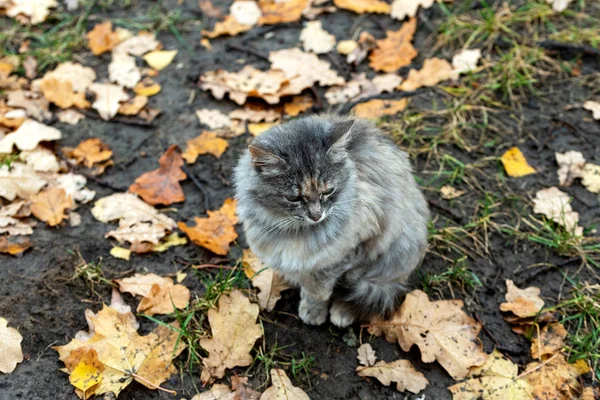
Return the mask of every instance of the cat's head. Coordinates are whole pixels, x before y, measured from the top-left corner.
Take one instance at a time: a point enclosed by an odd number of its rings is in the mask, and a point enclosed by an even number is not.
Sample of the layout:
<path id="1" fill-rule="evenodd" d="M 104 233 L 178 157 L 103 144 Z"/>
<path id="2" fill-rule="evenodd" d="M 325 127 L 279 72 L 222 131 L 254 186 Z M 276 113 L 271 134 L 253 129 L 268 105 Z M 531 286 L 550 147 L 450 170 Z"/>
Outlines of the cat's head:
<path id="1" fill-rule="evenodd" d="M 319 117 L 300 119 L 273 128 L 256 138 L 249 148 L 251 163 L 258 175 L 258 184 L 251 189 L 254 199 L 274 216 L 285 219 L 292 225 L 302 225 L 309 226 L 322 223 L 328 219 L 347 211 L 351 205 L 354 192 L 352 186 L 354 174 L 353 165 L 347 153 L 353 134 L 353 120 L 342 120 L 335 122 Z"/>

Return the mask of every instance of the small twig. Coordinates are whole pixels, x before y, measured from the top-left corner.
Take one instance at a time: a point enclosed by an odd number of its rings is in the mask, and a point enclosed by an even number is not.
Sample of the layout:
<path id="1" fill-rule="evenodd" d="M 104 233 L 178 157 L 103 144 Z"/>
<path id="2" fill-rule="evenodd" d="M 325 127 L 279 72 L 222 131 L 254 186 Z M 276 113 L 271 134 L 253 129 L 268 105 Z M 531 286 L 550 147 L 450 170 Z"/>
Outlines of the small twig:
<path id="1" fill-rule="evenodd" d="M 244 46 L 239 45 L 237 44 L 231 43 L 226 45 L 227 50 L 235 50 L 243 52 L 249 54 L 253 55 L 256 57 L 266 61 L 269 61 L 269 57 L 261 53 L 248 45 Z"/>
<path id="2" fill-rule="evenodd" d="M 202 194 L 204 199 L 204 203 L 205 211 L 208 211 L 210 208 L 210 197 L 207 191 L 197 178 L 195 176 L 185 164 L 182 168 L 182 169 L 187 175 L 191 180 L 194 185 L 195 186 L 199 189 Z"/>
<path id="3" fill-rule="evenodd" d="M 544 362 L 536 367 L 530 370 L 524 372 L 514 378 L 514 382 L 515 381 L 542 368 L 546 365 L 548 364 L 561 353 L 557 353 Z"/>
<path id="4" fill-rule="evenodd" d="M 83 110 L 79 110 L 79 112 L 83 113 L 85 116 L 93 119 L 102 121 L 106 122 L 119 123 L 127 125 L 142 127 L 147 128 L 153 128 L 157 126 L 152 122 L 137 119 L 133 119 L 125 117 L 116 116 L 109 120 L 108 121 L 101 118 L 99 115 L 89 111 Z"/>
<path id="5" fill-rule="evenodd" d="M 144 382 L 154 388 L 171 394 L 176 396 L 177 392 L 176 391 L 163 388 L 149 381 L 141 376 L 137 374 L 132 372 L 131 375 L 132 376 Z"/>

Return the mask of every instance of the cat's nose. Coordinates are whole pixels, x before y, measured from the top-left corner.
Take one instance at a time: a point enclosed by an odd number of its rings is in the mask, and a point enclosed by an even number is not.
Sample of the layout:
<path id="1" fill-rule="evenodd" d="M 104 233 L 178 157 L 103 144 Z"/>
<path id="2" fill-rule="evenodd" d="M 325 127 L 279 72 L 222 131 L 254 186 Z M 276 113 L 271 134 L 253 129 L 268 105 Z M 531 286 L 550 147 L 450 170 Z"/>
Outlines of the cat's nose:
<path id="1" fill-rule="evenodd" d="M 311 220 L 312 220 L 316 222 L 320 220 L 322 215 L 322 213 L 318 213 L 320 214 L 312 214 L 309 216 Z"/>

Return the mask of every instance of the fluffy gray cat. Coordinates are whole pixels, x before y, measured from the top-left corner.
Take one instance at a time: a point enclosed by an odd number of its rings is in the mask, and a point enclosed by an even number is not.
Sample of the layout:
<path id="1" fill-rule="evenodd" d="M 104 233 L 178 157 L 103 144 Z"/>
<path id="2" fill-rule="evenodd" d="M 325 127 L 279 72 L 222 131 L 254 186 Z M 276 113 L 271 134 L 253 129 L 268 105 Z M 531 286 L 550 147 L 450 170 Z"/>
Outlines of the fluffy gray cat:
<path id="1" fill-rule="evenodd" d="M 261 260 L 291 283 L 301 288 L 300 317 L 306 324 L 319 325 L 326 321 L 329 309 L 331 322 L 338 327 L 348 326 L 358 318 L 365 318 L 374 313 L 387 314 L 395 308 L 411 272 L 419 265 L 427 246 L 427 224 L 429 217 L 427 204 L 412 175 L 407 155 L 367 120 L 335 116 L 315 116 L 295 120 L 272 128 L 257 137 L 240 160 L 234 176 L 239 217 L 243 223 L 248 244 Z"/>

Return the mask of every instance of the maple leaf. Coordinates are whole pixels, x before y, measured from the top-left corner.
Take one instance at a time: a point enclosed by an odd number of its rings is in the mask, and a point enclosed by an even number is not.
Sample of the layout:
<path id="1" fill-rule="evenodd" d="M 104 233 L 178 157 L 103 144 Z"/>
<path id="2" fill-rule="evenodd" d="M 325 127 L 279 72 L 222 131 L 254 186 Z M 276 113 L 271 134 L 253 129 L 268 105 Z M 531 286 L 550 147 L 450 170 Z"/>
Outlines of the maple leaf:
<path id="1" fill-rule="evenodd" d="M 169 314 L 174 312 L 175 308 L 180 309 L 187 307 L 190 296 L 190 292 L 185 286 L 173 283 L 172 279 L 163 277 L 153 274 L 135 274 L 134 276 L 127 278 L 116 280 L 119 285 L 119 291 L 142 296 L 143 298 L 138 306 L 137 311 L 148 315 L 161 314 Z"/>
<path id="2" fill-rule="evenodd" d="M 291 102 L 284 104 L 284 110 L 285 114 L 293 117 L 298 115 L 310 109 L 314 106 L 314 101 L 311 97 L 299 95 L 293 97 Z"/>
<path id="3" fill-rule="evenodd" d="M 533 201 L 534 205 L 534 213 L 540 214 L 544 215 L 558 224 L 565 227 L 567 231 L 572 233 L 576 236 L 583 236 L 583 228 L 578 226 L 579 218 L 579 213 L 573 211 L 568 194 L 555 187 L 539 190 L 536 195 Z"/>
<path id="4" fill-rule="evenodd" d="M 149 66 L 155 70 L 160 71 L 167 67 L 167 66 L 171 64 L 175 57 L 178 52 L 177 50 L 154 50 L 144 55 L 143 58 Z"/>
<path id="5" fill-rule="evenodd" d="M 529 165 L 526 159 L 523 154 L 518 147 L 513 147 L 509 149 L 502 155 L 501 160 L 502 163 L 508 176 L 517 178 L 529 175 L 537 172 L 534 168 Z"/>
<path id="6" fill-rule="evenodd" d="M 402 20 L 408 16 L 411 17 L 415 17 L 419 6 L 425 9 L 430 8 L 433 4 L 435 0 L 394 0 L 391 5 L 391 10 L 390 15 L 395 19 Z"/>
<path id="7" fill-rule="evenodd" d="M 45 21 L 50 12 L 50 8 L 54 8 L 58 6 L 58 2 L 55 0 L 11 0 L 5 4 L 6 10 L 6 15 L 12 18 L 15 18 L 22 24 L 29 23 L 27 24 L 35 25 Z M 17 18 L 19 16 L 25 16 L 25 19 Z"/>
<path id="8" fill-rule="evenodd" d="M 399 87 L 400 90 L 407 91 L 412 91 L 422 87 L 428 87 L 437 85 L 439 82 L 456 77 L 457 73 L 449 62 L 443 59 L 435 58 L 425 59 L 421 70 L 411 69 L 407 77 Z"/>
<path id="9" fill-rule="evenodd" d="M 31 197 L 31 210 L 33 215 L 37 218 L 45 222 L 50 226 L 55 226 L 61 223 L 66 218 L 65 211 L 73 207 L 74 205 L 73 200 L 66 193 L 64 189 L 60 188 L 51 188 Z"/>
<path id="10" fill-rule="evenodd" d="M 578 379 L 581 375 L 588 373 L 590 370 L 585 361 L 581 359 L 572 364 L 569 364 L 562 353 L 557 353 L 546 361 L 534 362 L 527 365 L 526 370 L 531 372 L 523 377 L 533 388 L 534 399 L 570 400 L 576 398 L 576 395 L 581 392 L 582 387 Z"/>
<path id="11" fill-rule="evenodd" d="M 583 177 L 583 170 L 586 164 L 586 161 L 581 152 L 575 151 L 568 151 L 564 153 L 560 153 L 556 152 L 555 155 L 556 161 L 559 167 L 557 172 L 560 186 L 570 186 L 574 179 Z"/>
<path id="12" fill-rule="evenodd" d="M 238 219 L 235 213 L 236 207 L 236 200 L 228 198 L 223 205 L 218 211 L 208 211 L 208 218 L 202 218 L 196 217 L 194 218 L 196 225 L 192 227 L 188 227 L 185 223 L 179 221 L 178 228 L 185 232 L 192 242 L 198 245 L 206 248 L 219 255 L 227 255 L 230 243 L 238 237 L 234 227 L 238 223 Z"/>
<path id="13" fill-rule="evenodd" d="M 86 312 L 86 317 L 90 326 L 89 334 L 77 337 L 66 345 L 53 347 L 59 354 L 59 358 L 67 365 L 79 364 L 83 355 L 78 349 L 92 349 L 96 351 L 98 361 L 104 366 L 103 370 L 97 369 L 100 374 L 98 385 L 88 388 L 86 394 L 97 395 L 111 392 L 116 396 L 134 380 L 151 389 L 156 389 L 163 382 L 176 372 L 176 368 L 172 365 L 171 360 L 179 355 L 186 346 L 178 341 L 178 324 L 171 325 L 172 329 L 161 325 L 145 336 L 140 336 L 137 331 L 137 321 L 128 313 L 121 313 L 119 309 L 104 305 L 102 310 L 95 314 Z"/>
<path id="14" fill-rule="evenodd" d="M 377 47 L 372 52 L 369 58 L 371 68 L 377 71 L 392 72 L 396 71 L 401 67 L 409 65 L 418 53 L 411 43 L 416 29 L 416 18 L 411 18 L 408 22 L 404 23 L 398 31 L 387 31 L 387 38 L 376 41 Z"/>
<path id="15" fill-rule="evenodd" d="M 8 326 L 8 321 L 4 318 L 0 317 L 0 353 L 3 357 L 0 357 L 0 372 L 7 374 L 14 371 L 18 363 L 23 362 L 23 355 L 21 347 L 22 335 L 14 328 Z"/>
<path id="16" fill-rule="evenodd" d="M 127 241 L 131 243 L 137 243 L 146 242 L 157 244 L 167 233 L 176 227 L 175 221 L 160 213 L 153 207 L 144 202 L 135 195 L 127 193 L 117 193 L 96 201 L 92 213 L 94 217 L 102 222 L 119 221 L 119 228 L 107 233 L 104 237 L 112 237 L 120 242 Z"/>
<path id="17" fill-rule="evenodd" d="M 285 1 L 267 0 L 259 0 L 258 3 L 263 15 L 259 20 L 259 25 L 267 25 L 294 22 L 301 20 L 303 10 L 307 7 L 309 0 L 289 0 Z"/>
<path id="18" fill-rule="evenodd" d="M 421 351 L 421 357 L 424 362 L 438 361 L 454 379 L 460 379 L 465 377 L 471 367 L 481 365 L 485 362 L 486 356 L 477 340 L 481 325 L 462 311 L 463 302 L 459 300 L 430 301 L 425 293 L 419 290 L 415 290 L 407 295 L 400 309 L 395 312 L 390 319 L 385 321 L 378 317 L 373 319 L 369 326 L 369 332 L 378 336 L 384 334 L 387 341 L 393 342 L 397 341 L 406 353 L 415 343 Z"/>
<path id="19" fill-rule="evenodd" d="M 183 154 L 183 159 L 189 164 L 194 163 L 200 155 L 206 154 L 210 154 L 217 158 L 220 158 L 227 148 L 229 143 L 226 140 L 219 138 L 215 132 L 204 131 L 201 135 L 193 139 L 187 141 L 187 146 L 185 151 Z"/>
<path id="20" fill-rule="evenodd" d="M 27 237 L 19 236 L 0 236 L 0 253 L 9 254 L 15 256 L 19 256 L 27 250 L 32 247 L 31 241 Z"/>
<path id="21" fill-rule="evenodd" d="M 386 115 L 395 115 L 404 110 L 408 103 L 408 99 L 406 98 L 396 100 L 389 100 L 375 99 L 356 105 L 353 109 L 356 116 L 367 118 L 380 118 Z"/>
<path id="22" fill-rule="evenodd" d="M 76 160 L 77 164 L 81 164 L 88 168 L 92 168 L 100 164 L 102 165 L 102 172 L 106 166 L 112 164 L 112 162 L 108 163 L 113 154 L 113 153 L 109 146 L 103 142 L 100 138 L 91 138 L 80 142 L 75 149 L 67 151 L 69 157 L 72 157 Z"/>
<path id="23" fill-rule="evenodd" d="M 494 350 L 492 354 L 488 355 L 486 363 L 480 367 L 473 368 L 465 381 L 456 384 L 448 388 L 453 396 L 453 400 L 475 400 L 479 399 L 494 400 L 532 400 L 533 389 L 526 380 L 518 377 L 518 366 L 511 361 L 506 359 L 498 350 Z"/>
<path id="24" fill-rule="evenodd" d="M 334 5 L 339 8 L 349 10 L 354 12 L 358 14 L 369 13 L 390 14 L 390 5 L 380 0 L 334 0 Z"/>
<path id="25" fill-rule="evenodd" d="M 136 115 L 147 105 L 148 101 L 148 97 L 144 95 L 136 95 L 134 98 L 120 105 L 118 113 L 124 115 Z"/>
<path id="26" fill-rule="evenodd" d="M 85 92 L 88 87 L 96 80 L 96 73 L 92 68 L 84 66 L 75 62 L 68 61 L 58 65 L 55 69 L 45 74 L 40 83 L 48 79 L 55 79 L 60 82 L 67 82 L 71 83 L 73 92 Z"/>
<path id="27" fill-rule="evenodd" d="M 62 81 L 55 78 L 44 78 L 40 85 L 41 90 L 47 100 L 55 104 L 61 108 L 66 109 L 75 106 L 82 109 L 89 108 L 90 104 L 85 98 L 85 93 L 83 92 L 74 93 L 72 83 L 66 80 Z"/>
<path id="28" fill-rule="evenodd" d="M 271 369 L 270 373 L 272 386 L 266 389 L 264 393 L 261 395 L 260 400 L 310 400 L 309 396 L 304 391 L 297 387 L 295 388 L 283 369 Z"/>
<path id="29" fill-rule="evenodd" d="M 31 119 L 26 119 L 17 130 L 0 139 L 0 153 L 12 153 L 13 147 L 17 147 L 20 150 L 33 150 L 43 141 L 54 141 L 61 138 L 61 131 L 55 128 L 43 124 Z"/>
<path id="30" fill-rule="evenodd" d="M 300 34 L 300 41 L 302 42 L 304 50 L 310 52 L 317 54 L 324 54 L 330 52 L 335 47 L 336 41 L 336 37 L 323 29 L 321 21 L 311 21 L 306 23 Z"/>
<path id="31" fill-rule="evenodd" d="M 159 204 L 168 205 L 186 200 L 179 181 L 186 180 L 187 176 L 181 168 L 184 164 L 180 151 L 176 145 L 171 145 L 159 159 L 159 168 L 153 171 L 145 173 L 136 179 L 134 183 L 129 187 L 129 191 L 137 194 L 146 202 L 153 205 Z"/>
<path id="32" fill-rule="evenodd" d="M 251 250 L 245 249 L 243 253 L 242 261 L 244 265 L 244 270 L 246 275 L 251 281 L 253 286 L 261 291 L 257 295 L 259 307 L 269 312 L 273 310 L 277 302 L 281 297 L 281 292 L 291 288 L 284 280 L 284 279 L 271 268 L 265 267 L 255 254 Z"/>
<path id="33" fill-rule="evenodd" d="M 506 279 L 507 292 L 505 296 L 506 302 L 500 305 L 500 310 L 507 312 L 509 311 L 521 318 L 531 317 L 536 315 L 540 312 L 544 305 L 544 301 L 539 297 L 540 289 L 536 287 L 529 287 L 525 289 L 521 289 L 516 286 L 512 280 Z"/>
<path id="34" fill-rule="evenodd" d="M 210 339 L 206 338 L 200 340 L 200 344 L 210 356 L 203 358 L 203 367 L 201 377 L 202 382 L 206 383 L 216 378 L 223 378 L 225 370 L 240 366 L 249 366 L 254 359 L 250 354 L 256 340 L 263 335 L 261 326 L 256 322 L 259 312 L 259 306 L 251 303 L 239 290 L 234 290 L 228 295 L 221 295 L 218 304 L 218 309 L 211 309 L 207 312 L 212 335 Z"/>
<path id="35" fill-rule="evenodd" d="M 128 88 L 134 88 L 139 81 L 141 80 L 142 76 L 140 69 L 136 65 L 135 58 L 124 52 L 113 52 L 111 61 L 108 66 L 109 81 L 117 84 L 120 86 Z"/>
<path id="36" fill-rule="evenodd" d="M 95 101 L 92 103 L 92 107 L 96 110 L 102 119 L 109 120 L 116 115 L 120 106 L 120 102 L 128 101 L 129 95 L 120 86 L 104 83 L 93 83 L 88 89 L 96 95 Z"/>
<path id="37" fill-rule="evenodd" d="M 89 390 L 93 393 L 97 384 L 103 379 L 101 374 L 104 369 L 104 365 L 98 360 L 98 355 L 96 350 L 82 347 L 71 352 L 69 359 L 65 361 L 66 368 L 70 372 L 69 381 L 79 392 L 76 391 L 79 397 L 87 398 L 89 393 L 85 393 Z"/>
<path id="38" fill-rule="evenodd" d="M 593 193 L 600 193 L 600 165 L 595 164 L 587 163 L 583 169 L 582 174 L 582 183 L 586 188 L 589 191 Z"/>
<path id="39" fill-rule="evenodd" d="M 27 198 L 39 192 L 47 183 L 47 181 L 37 174 L 32 167 L 22 163 L 15 162 L 11 164 L 10 168 L 6 165 L 0 165 L 0 197 L 3 197 L 8 200 L 11 201 L 18 197 L 21 198 Z"/>
<path id="40" fill-rule="evenodd" d="M 531 354 L 533 358 L 542 359 L 546 356 L 555 354 L 561 350 L 564 346 L 564 340 L 567 336 L 568 333 L 562 324 L 558 323 L 546 325 L 532 341 L 531 348 Z"/>
<path id="41" fill-rule="evenodd" d="M 88 45 L 93 54 L 97 56 L 113 49 L 121 40 L 120 34 L 112 30 L 112 21 L 106 21 L 95 25 L 93 29 L 87 33 Z"/>
<path id="42" fill-rule="evenodd" d="M 224 35 L 235 36 L 241 33 L 252 29 L 253 25 L 242 24 L 238 22 L 236 18 L 229 14 L 223 21 L 216 23 L 212 31 L 203 30 L 202 35 L 212 39 Z"/>

